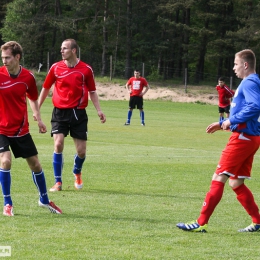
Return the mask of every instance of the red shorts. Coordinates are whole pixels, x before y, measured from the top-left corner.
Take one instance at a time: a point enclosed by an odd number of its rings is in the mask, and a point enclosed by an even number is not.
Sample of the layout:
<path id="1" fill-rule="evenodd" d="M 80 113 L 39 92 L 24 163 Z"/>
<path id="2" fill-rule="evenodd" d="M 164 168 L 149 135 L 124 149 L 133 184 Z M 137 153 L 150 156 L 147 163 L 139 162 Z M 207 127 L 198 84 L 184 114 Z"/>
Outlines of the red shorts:
<path id="1" fill-rule="evenodd" d="M 222 152 L 221 157 L 219 162 L 215 173 L 219 175 L 222 174 L 230 175 L 230 179 L 246 178 L 250 179 L 252 166 L 254 156 L 258 149 L 260 144 L 260 136 L 253 136 L 242 133 L 233 132 L 225 148 Z"/>

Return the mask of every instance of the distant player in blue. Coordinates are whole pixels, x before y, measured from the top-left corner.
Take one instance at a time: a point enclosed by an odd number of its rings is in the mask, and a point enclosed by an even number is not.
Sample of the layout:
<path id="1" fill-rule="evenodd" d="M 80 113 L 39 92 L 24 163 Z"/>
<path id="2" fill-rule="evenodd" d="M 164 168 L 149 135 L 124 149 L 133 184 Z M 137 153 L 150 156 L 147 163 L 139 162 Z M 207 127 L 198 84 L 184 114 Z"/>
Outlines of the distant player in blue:
<path id="1" fill-rule="evenodd" d="M 199 217 L 195 220 L 188 223 L 178 223 L 177 227 L 185 231 L 203 232 L 207 232 L 207 224 L 212 214 L 222 197 L 225 183 L 229 178 L 229 184 L 235 193 L 237 199 L 252 219 L 252 224 L 237 231 L 242 232 L 253 232 L 260 231 L 260 218 L 259 209 L 250 190 L 244 183 L 245 179 L 250 179 L 253 160 L 255 154 L 259 148 L 260 142 L 260 130 L 259 126 L 260 118 L 260 81 L 259 76 L 255 73 L 256 61 L 254 51 L 247 49 L 236 53 L 234 63 L 234 71 L 238 78 L 243 79 L 235 92 L 234 98 L 231 104 L 230 116 L 228 119 L 213 123 L 206 128 L 206 133 L 213 133 L 218 130 L 230 130 L 232 133 L 226 146 L 223 151 L 215 172 L 213 175 L 209 192 L 206 195 Z"/>

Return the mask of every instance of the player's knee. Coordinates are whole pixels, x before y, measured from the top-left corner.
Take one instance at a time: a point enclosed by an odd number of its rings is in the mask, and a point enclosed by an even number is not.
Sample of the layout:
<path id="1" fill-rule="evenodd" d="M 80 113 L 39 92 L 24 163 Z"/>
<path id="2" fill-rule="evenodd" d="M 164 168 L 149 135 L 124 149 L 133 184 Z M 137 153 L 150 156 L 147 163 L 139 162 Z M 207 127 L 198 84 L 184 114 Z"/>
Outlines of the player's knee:
<path id="1" fill-rule="evenodd" d="M 4 169 L 10 169 L 11 167 L 11 160 L 8 158 L 2 158 L 1 161 L 1 168 Z"/>

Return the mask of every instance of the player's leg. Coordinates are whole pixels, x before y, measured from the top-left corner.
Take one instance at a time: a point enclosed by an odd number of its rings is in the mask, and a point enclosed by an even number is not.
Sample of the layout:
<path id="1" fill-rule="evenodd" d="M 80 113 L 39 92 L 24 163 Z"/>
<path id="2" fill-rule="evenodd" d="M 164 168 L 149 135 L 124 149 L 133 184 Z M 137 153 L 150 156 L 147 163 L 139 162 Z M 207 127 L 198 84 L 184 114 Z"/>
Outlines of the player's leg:
<path id="1" fill-rule="evenodd" d="M 74 161 L 73 172 L 75 180 L 74 183 L 74 187 L 77 189 L 82 189 L 83 185 L 82 176 L 82 170 L 83 164 L 86 158 L 87 135 L 88 127 L 88 117 L 86 111 L 87 110 L 76 110 L 75 108 L 75 115 L 74 119 L 71 120 L 70 132 L 71 138 L 72 136 L 75 146 L 76 150 L 76 154 L 74 157 Z"/>
<path id="2" fill-rule="evenodd" d="M 13 216 L 13 205 L 11 197 L 11 152 L 9 151 L 5 151 L 1 153 L 0 154 L 0 158 L 1 162 L 0 167 L 0 180 L 2 188 L 2 192 L 4 200 L 4 205 L 3 214 L 6 216 Z"/>
<path id="3" fill-rule="evenodd" d="M 250 178 L 253 161 L 254 156 L 258 149 L 259 145 L 259 141 L 260 137 L 256 136 L 255 137 L 243 135 L 243 140 L 238 139 L 238 145 L 240 141 L 239 150 L 241 150 L 240 154 L 237 154 L 237 160 L 244 162 L 241 167 L 237 176 L 230 178 L 229 183 L 230 186 L 237 195 L 237 199 L 243 207 L 252 218 L 252 224 L 245 228 L 238 231 L 243 232 L 254 232 L 260 230 L 260 217 L 258 205 L 256 203 L 253 195 L 251 191 L 244 183 L 245 178 Z"/>
<path id="4" fill-rule="evenodd" d="M 200 232 L 207 232 L 207 225 L 210 218 L 221 199 L 223 194 L 225 182 L 227 181 L 228 177 L 225 175 L 218 175 L 214 173 L 210 188 L 205 197 L 201 211 L 199 216 L 198 219 L 187 223 L 178 223 L 176 226 L 181 229 L 185 231 Z"/>
<path id="5" fill-rule="evenodd" d="M 42 167 L 40 163 L 37 155 L 38 153 L 30 134 L 26 134 L 28 135 L 18 138 L 15 139 L 16 145 L 11 144 L 11 147 L 15 157 L 16 158 L 20 157 L 25 158 L 32 173 L 32 177 L 39 194 L 39 200 L 38 202 L 39 206 L 45 207 L 49 209 L 52 213 L 56 213 L 60 214 L 62 213 L 60 209 L 51 201 L 49 201 L 46 184 L 45 177 Z"/>
<path id="6" fill-rule="evenodd" d="M 10 150 L 10 142 L 9 138 L 3 135 L 0 135 L 0 145 L 1 149 L 0 156 L 0 181 L 2 188 L 2 192 L 4 201 L 4 205 L 3 214 L 7 216 L 13 216 L 13 204 L 11 196 L 11 172 L 12 156 Z"/>
<path id="7" fill-rule="evenodd" d="M 181 229 L 187 231 L 206 232 L 208 222 L 216 207 L 220 201 L 223 195 L 224 186 L 230 175 L 234 175 L 239 169 L 241 165 L 237 162 L 236 153 L 236 149 L 235 152 L 233 148 L 235 145 L 237 137 L 238 138 L 236 134 L 232 134 L 231 138 L 225 148 L 222 152 L 218 165 L 221 165 L 221 167 L 217 167 L 215 172 L 213 176 L 209 192 L 206 194 L 200 214 L 197 220 L 189 223 L 178 223 L 177 226 Z"/>
<path id="8" fill-rule="evenodd" d="M 63 156 L 64 142 L 64 138 L 65 138 L 63 133 L 59 133 L 57 134 L 53 134 L 54 143 L 53 162 L 53 168 L 55 181 L 55 185 L 49 190 L 51 191 L 58 191 L 62 190 L 62 180 L 63 162 Z"/>
<path id="9" fill-rule="evenodd" d="M 49 209 L 51 213 L 61 214 L 62 212 L 60 208 L 54 204 L 54 202 L 49 200 L 47 190 L 45 176 L 37 155 L 26 158 L 28 164 L 32 172 L 32 177 L 36 187 L 39 193 L 39 198 L 38 205 L 45 208 Z"/>
<path id="10" fill-rule="evenodd" d="M 26 160 L 32 172 L 32 177 L 38 191 L 39 192 L 40 200 L 43 204 L 47 204 L 49 203 L 49 199 L 48 197 L 46 183 L 44 173 L 41 166 L 37 155 L 36 155 L 26 158 Z"/>
<path id="11" fill-rule="evenodd" d="M 252 224 L 247 227 L 243 229 L 240 229 L 239 232 L 252 232 L 260 230 L 260 218 L 259 209 L 254 199 L 254 197 L 250 189 L 243 183 L 243 184 L 234 188 L 233 189 L 237 196 L 237 199 L 250 216 L 251 216 L 252 220 Z"/>
<path id="12" fill-rule="evenodd" d="M 54 142 L 53 163 L 53 169 L 54 173 L 55 185 L 49 190 L 52 191 L 61 191 L 62 189 L 62 184 L 63 162 L 63 158 L 64 140 L 67 135 L 69 131 L 69 121 L 71 117 L 71 115 L 73 111 L 71 110 L 54 108 L 52 114 L 51 124 L 52 126 L 51 136 L 53 137 Z"/>
<path id="13" fill-rule="evenodd" d="M 225 110 L 226 118 L 229 118 L 230 110 L 230 105 L 226 107 L 225 106 Z"/>
<path id="14" fill-rule="evenodd" d="M 224 108 L 220 107 L 218 107 L 219 113 L 219 118 L 220 122 L 222 120 L 224 120 L 224 112 L 225 112 Z"/>
<path id="15" fill-rule="evenodd" d="M 130 125 L 132 115 L 133 111 L 133 110 L 135 107 L 134 101 L 134 97 L 131 96 L 129 102 L 129 109 L 127 115 L 127 119 L 125 123 L 125 125 Z"/>
<path id="16" fill-rule="evenodd" d="M 143 103 L 143 97 L 138 97 L 137 102 L 137 108 L 138 108 L 140 112 L 140 117 L 142 127 L 143 126 L 145 126 L 144 116 Z"/>
<path id="17" fill-rule="evenodd" d="M 85 160 L 86 156 L 86 140 L 84 140 L 73 138 L 76 150 L 76 154 L 74 158 L 74 162 L 73 173 L 75 178 L 74 187 L 77 189 L 82 189 L 83 185 L 82 176 L 82 170 L 83 164 Z"/>

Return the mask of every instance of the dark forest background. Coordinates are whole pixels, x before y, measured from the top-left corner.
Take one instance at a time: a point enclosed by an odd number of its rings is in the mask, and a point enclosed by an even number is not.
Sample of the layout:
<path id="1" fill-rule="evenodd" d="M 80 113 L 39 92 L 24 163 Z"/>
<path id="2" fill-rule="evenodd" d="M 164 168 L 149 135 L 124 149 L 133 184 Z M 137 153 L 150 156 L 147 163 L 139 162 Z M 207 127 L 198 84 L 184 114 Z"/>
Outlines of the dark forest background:
<path id="1" fill-rule="evenodd" d="M 60 46 L 63 40 L 67 38 L 75 38 L 80 46 L 80 58 L 91 65 L 98 76 L 109 76 L 127 78 L 133 75 L 133 69 L 145 69 L 145 76 L 159 80 L 165 80 L 184 79 L 185 71 L 189 82 L 198 84 L 208 80 L 217 80 L 219 76 L 234 77 L 233 69 L 234 54 L 242 49 L 249 48 L 255 52 L 257 57 L 257 73 L 260 73 L 260 17 L 260 1 L 240 0 L 233 1 L 225 0 L 151 0 L 147 1 L 133 0 L 18 0 L 11 1 L 0 0 L 1 7 L 0 14 L 1 21 L 0 38 L 0 44 L 10 40 L 18 41 L 24 48 L 24 66 L 33 69 L 38 69 L 40 63 L 43 64 L 41 70 L 45 70 L 56 61 L 61 59 Z"/>

